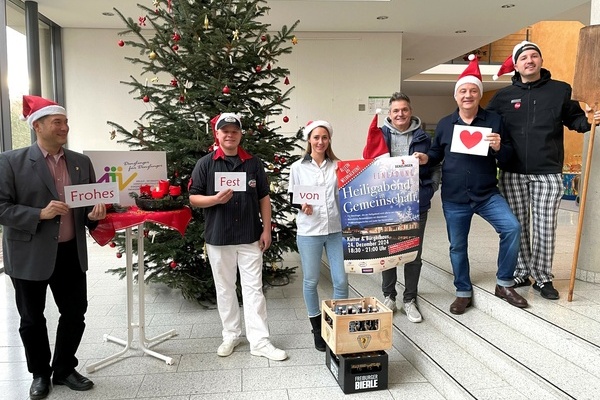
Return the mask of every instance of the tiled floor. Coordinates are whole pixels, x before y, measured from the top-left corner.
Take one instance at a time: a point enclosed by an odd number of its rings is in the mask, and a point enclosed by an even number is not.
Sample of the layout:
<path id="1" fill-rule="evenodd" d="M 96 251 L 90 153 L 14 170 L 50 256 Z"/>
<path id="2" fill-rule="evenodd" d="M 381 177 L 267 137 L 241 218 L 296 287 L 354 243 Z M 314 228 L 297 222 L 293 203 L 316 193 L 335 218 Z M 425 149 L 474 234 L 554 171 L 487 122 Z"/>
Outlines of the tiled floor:
<path id="1" fill-rule="evenodd" d="M 90 270 L 88 275 L 89 309 L 86 318 L 87 328 L 78 352 L 81 371 L 95 381 L 94 390 L 78 393 L 61 386 L 53 389 L 48 399 L 128 399 L 132 398 L 189 400 L 210 399 L 333 399 L 345 397 L 325 365 L 325 355 L 314 350 L 302 295 L 300 271 L 288 286 L 269 288 L 266 292 L 272 341 L 276 345 L 287 350 L 289 359 L 280 363 L 250 355 L 248 342 L 244 341 L 230 357 L 222 358 L 215 354 L 220 341 L 220 321 L 215 309 L 208 309 L 183 299 L 178 291 L 154 284 L 146 286 L 146 317 L 148 338 L 174 328 L 178 335 L 157 345 L 153 349 L 174 358 L 173 365 L 146 355 L 137 349 L 130 350 L 124 358 L 90 374 L 85 373 L 85 366 L 120 350 L 122 346 L 102 340 L 104 333 L 125 338 L 126 284 L 115 276 L 103 272 L 126 262 L 116 258 L 114 248 L 98 246 L 90 240 Z M 579 313 L 600 322 L 600 285 L 577 282 L 574 302 L 567 303 L 566 294 L 577 215 L 566 206 L 561 211 L 558 249 L 555 262 L 556 284 L 562 295 L 561 301 L 550 303 L 531 290 L 526 291 L 532 311 L 569 325 L 568 313 Z M 3 275 L 0 281 L 0 399 L 26 400 L 31 381 L 17 329 L 18 323 L 10 280 Z M 364 393 L 359 397 L 378 399 L 443 399 L 440 393 L 404 358 L 395 345 L 389 352 L 389 390 Z M 475 217 L 471 235 L 470 250 L 474 283 L 486 289 L 493 287 L 497 249 L 497 235 L 484 221 Z M 445 226 L 437 197 L 428 222 L 423 258 L 435 266 L 450 270 Z M 51 338 L 55 335 L 57 314 L 53 301 L 49 296 L 47 318 Z M 319 289 L 323 298 L 330 297 L 329 283 L 323 278 Z M 296 256 L 290 256 L 286 262 L 288 266 L 300 265 Z M 600 343 L 599 333 L 588 333 L 593 343 Z M 351 278 L 380 280 L 377 275 Z M 362 293 L 377 296 L 381 293 Z M 557 306 L 565 312 L 557 312 Z"/>

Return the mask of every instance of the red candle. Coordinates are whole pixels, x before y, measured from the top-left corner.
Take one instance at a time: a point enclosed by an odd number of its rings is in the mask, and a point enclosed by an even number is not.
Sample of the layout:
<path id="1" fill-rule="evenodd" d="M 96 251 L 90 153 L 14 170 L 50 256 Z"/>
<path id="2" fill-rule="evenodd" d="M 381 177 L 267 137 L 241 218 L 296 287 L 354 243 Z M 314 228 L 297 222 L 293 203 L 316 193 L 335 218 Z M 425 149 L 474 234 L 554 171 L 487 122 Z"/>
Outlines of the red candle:
<path id="1" fill-rule="evenodd" d="M 159 187 L 155 187 L 151 189 L 151 195 L 153 199 L 159 199 L 165 196 L 165 192 L 161 191 Z"/>
<path id="2" fill-rule="evenodd" d="M 158 185 L 158 186 L 160 190 L 164 194 L 168 193 L 170 184 L 168 180 L 159 180 Z"/>
<path id="3" fill-rule="evenodd" d="M 181 194 L 181 187 L 179 186 L 170 186 L 169 189 L 169 195 L 175 197 L 180 196 Z"/>
<path id="4" fill-rule="evenodd" d="M 151 194 L 151 186 L 149 185 L 140 185 L 140 194 L 142 195 L 146 195 L 150 196 Z"/>

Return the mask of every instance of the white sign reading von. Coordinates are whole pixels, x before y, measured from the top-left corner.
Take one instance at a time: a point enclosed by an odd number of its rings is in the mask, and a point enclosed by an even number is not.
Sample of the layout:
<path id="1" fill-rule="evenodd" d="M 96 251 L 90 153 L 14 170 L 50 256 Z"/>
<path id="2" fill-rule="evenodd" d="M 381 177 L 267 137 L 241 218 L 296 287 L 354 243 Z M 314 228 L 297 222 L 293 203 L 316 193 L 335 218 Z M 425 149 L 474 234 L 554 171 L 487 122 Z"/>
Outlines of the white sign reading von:
<path id="1" fill-rule="evenodd" d="M 218 192 L 225 190 L 230 189 L 234 191 L 246 191 L 246 172 L 215 172 L 215 190 Z"/>
<path id="2" fill-rule="evenodd" d="M 91 206 L 102 203 L 107 204 L 119 203 L 119 192 L 117 182 L 112 182 L 110 183 L 91 184 L 81 185 L 75 185 L 65 186 L 65 202 L 72 208 Z"/>
<path id="3" fill-rule="evenodd" d="M 298 185 L 294 187 L 294 194 L 293 198 L 294 204 L 298 204 L 321 205 L 326 205 L 325 196 L 326 188 L 323 186 L 310 186 Z"/>

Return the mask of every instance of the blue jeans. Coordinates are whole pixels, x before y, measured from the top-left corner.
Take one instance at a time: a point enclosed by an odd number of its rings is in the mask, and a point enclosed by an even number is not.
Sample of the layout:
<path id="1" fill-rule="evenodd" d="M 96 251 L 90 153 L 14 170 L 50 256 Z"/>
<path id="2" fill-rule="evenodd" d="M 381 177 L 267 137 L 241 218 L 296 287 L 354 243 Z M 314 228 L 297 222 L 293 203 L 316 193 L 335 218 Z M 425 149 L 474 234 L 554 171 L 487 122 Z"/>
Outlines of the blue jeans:
<path id="1" fill-rule="evenodd" d="M 303 294 L 309 317 L 317 316 L 321 314 L 319 297 L 317 289 L 320 275 L 321 261 L 323 249 L 324 247 L 330 267 L 330 271 L 333 284 L 333 299 L 344 299 L 348 297 L 348 279 L 344 267 L 342 239 L 342 232 L 327 235 L 311 236 L 297 236 L 297 243 L 301 259 L 303 274 Z"/>
<path id="2" fill-rule="evenodd" d="M 514 285 L 514 273 L 519 249 L 520 237 L 520 225 L 504 198 L 498 193 L 481 202 L 461 203 L 443 202 L 443 210 L 446 221 L 448 236 L 450 243 L 450 258 L 453 270 L 457 297 L 472 297 L 472 286 L 470 278 L 470 269 L 468 257 L 468 236 L 473 215 L 477 214 L 492 225 L 500 237 L 499 252 L 498 256 L 497 285 L 509 287 Z"/>

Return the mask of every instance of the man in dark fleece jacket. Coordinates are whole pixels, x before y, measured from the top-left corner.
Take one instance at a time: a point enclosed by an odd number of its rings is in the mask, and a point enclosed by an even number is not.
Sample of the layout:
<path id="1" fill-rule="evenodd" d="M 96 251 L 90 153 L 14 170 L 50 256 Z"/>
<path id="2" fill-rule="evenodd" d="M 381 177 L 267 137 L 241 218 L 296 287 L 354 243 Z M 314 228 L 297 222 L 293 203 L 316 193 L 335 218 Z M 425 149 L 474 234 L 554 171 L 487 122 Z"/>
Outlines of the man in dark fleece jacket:
<path id="1" fill-rule="evenodd" d="M 567 83 L 551 79 L 551 73 L 542 67 L 543 61 L 539 47 L 532 42 L 524 41 L 514 47 L 512 57 L 504 64 L 514 63 L 515 74 L 511 86 L 498 90 L 486 108 L 503 116 L 507 135 L 514 148 L 513 156 L 507 161 L 500 161 L 500 189 L 520 223 L 522 228 L 519 254 L 514 278 L 516 287 L 531 285 L 530 276 L 535 280 L 534 287 L 544 298 L 554 300 L 560 297 L 552 282 L 552 264 L 554 253 L 558 210 L 563 191 L 562 173 L 564 157 L 563 126 L 579 132 L 590 131 L 590 125 L 585 113 L 576 101 L 571 100 L 571 87 Z M 600 120 L 600 112 L 593 115 Z"/>

